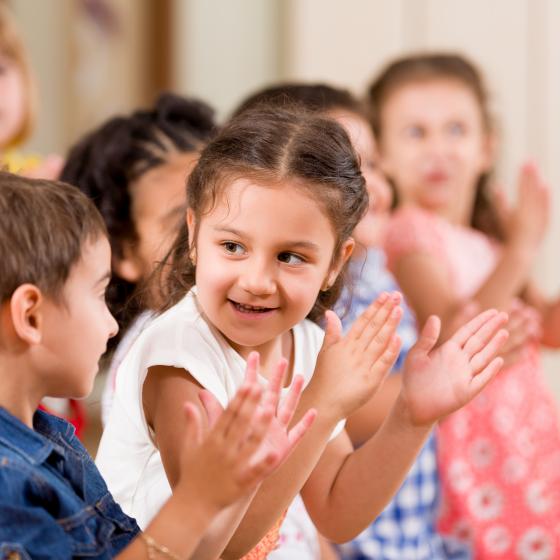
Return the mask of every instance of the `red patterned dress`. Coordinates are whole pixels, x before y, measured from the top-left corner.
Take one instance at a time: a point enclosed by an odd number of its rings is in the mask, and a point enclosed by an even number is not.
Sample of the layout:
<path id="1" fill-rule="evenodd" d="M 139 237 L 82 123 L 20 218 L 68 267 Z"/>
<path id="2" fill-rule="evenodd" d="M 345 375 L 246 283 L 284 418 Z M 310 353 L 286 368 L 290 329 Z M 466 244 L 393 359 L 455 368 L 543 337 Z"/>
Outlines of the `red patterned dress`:
<path id="1" fill-rule="evenodd" d="M 528 344 L 520 359 L 512 366 L 501 371 L 488 387 L 470 403 L 440 423 L 437 436 L 438 446 L 438 464 L 442 489 L 442 503 L 439 528 L 442 533 L 451 534 L 470 541 L 477 559 L 509 559 L 545 560 L 560 559 L 560 434 L 557 406 L 544 380 L 538 348 Z M 389 267 L 394 271 L 400 257 L 413 253 L 433 255 L 446 268 L 450 287 L 454 287 L 458 298 L 467 299 L 476 292 L 493 270 L 499 257 L 499 248 L 477 230 L 450 224 L 441 218 L 423 210 L 407 208 L 396 213 L 389 227 L 386 243 Z"/>

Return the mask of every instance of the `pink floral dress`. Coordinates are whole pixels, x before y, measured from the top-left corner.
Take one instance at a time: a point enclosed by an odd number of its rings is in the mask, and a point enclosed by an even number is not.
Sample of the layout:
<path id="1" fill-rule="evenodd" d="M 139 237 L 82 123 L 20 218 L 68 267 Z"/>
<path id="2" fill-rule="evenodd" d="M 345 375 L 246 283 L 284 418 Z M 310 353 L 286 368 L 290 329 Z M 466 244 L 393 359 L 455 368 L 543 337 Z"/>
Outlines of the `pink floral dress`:
<path id="1" fill-rule="evenodd" d="M 442 502 L 439 531 L 470 541 L 477 559 L 510 559 L 545 560 L 560 559 L 560 432 L 556 404 L 544 381 L 537 347 L 529 344 L 515 365 L 501 371 L 488 387 L 470 403 L 440 423 L 437 436 Z M 393 271 L 400 257 L 414 253 L 423 253 L 435 256 L 446 269 L 449 282 L 459 298 L 467 298 L 476 292 L 495 267 L 500 250 L 478 231 L 452 224 L 423 210 L 407 208 L 398 211 L 390 223 L 386 243 L 389 266 Z"/>

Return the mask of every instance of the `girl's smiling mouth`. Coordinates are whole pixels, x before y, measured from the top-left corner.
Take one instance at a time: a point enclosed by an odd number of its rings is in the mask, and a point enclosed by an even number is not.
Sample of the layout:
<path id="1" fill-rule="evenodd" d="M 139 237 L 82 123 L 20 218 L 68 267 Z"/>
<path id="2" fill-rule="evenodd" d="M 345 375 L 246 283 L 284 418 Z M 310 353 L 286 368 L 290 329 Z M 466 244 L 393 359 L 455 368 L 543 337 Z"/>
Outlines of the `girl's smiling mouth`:
<path id="1" fill-rule="evenodd" d="M 255 306 L 241 303 L 235 301 L 229 298 L 228 301 L 236 311 L 246 316 L 255 315 L 264 315 L 269 314 L 279 308 L 273 307 Z"/>

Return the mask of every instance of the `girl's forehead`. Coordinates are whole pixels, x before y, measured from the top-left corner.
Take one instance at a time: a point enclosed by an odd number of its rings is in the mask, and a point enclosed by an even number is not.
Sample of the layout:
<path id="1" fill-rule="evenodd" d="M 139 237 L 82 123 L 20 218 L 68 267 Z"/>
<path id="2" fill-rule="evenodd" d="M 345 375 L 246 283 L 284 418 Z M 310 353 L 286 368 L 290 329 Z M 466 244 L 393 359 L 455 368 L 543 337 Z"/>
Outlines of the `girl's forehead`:
<path id="1" fill-rule="evenodd" d="M 288 179 L 277 181 L 259 181 L 247 178 L 238 178 L 225 185 L 217 194 L 214 204 L 202 216 L 214 222 L 244 222 L 249 226 L 256 223 L 264 223 L 268 219 L 270 223 L 279 219 L 288 222 L 306 217 L 306 221 L 315 223 L 324 222 L 330 225 L 329 217 L 320 198 L 315 193 L 318 188 L 299 179 Z"/>
<path id="2" fill-rule="evenodd" d="M 417 99 L 421 97 L 444 102 L 447 104 L 465 102 L 466 99 L 480 108 L 480 103 L 475 93 L 474 89 L 465 82 L 457 78 L 441 76 L 431 78 L 406 81 L 396 85 L 387 92 L 385 99 L 382 105 L 382 110 L 387 107 L 396 102 L 404 102 L 415 103 Z M 418 105 L 417 109 L 422 109 Z"/>

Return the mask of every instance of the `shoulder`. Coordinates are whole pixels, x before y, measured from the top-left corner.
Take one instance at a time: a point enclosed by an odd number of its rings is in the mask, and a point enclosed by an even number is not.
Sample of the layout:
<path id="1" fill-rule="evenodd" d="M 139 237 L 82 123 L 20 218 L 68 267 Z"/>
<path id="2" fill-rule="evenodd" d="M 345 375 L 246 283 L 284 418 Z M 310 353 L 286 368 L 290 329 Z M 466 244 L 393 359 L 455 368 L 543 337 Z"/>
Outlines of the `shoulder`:
<path id="1" fill-rule="evenodd" d="M 135 341 L 120 366 L 116 378 L 116 394 L 122 402 L 128 401 L 132 398 L 135 402 L 141 400 L 141 391 L 149 368 L 157 366 L 166 366 L 186 370 L 203 386 L 215 394 L 223 403 L 227 403 L 227 397 L 242 381 L 242 376 L 237 375 L 237 363 L 232 363 L 232 350 L 222 336 L 206 319 L 199 307 L 196 298 L 196 294 L 191 291 L 177 304 L 154 319 L 145 329 Z"/>
<path id="2" fill-rule="evenodd" d="M 126 370 L 132 368 L 136 370 L 140 367 L 146 368 L 155 365 L 182 367 L 184 361 L 202 354 L 206 356 L 217 346 L 216 336 L 198 308 L 194 294 L 189 293 L 174 306 L 152 320 L 144 329 L 133 343 L 122 363 L 120 370 Z M 119 371 L 118 378 L 120 378 L 122 371 Z"/>

